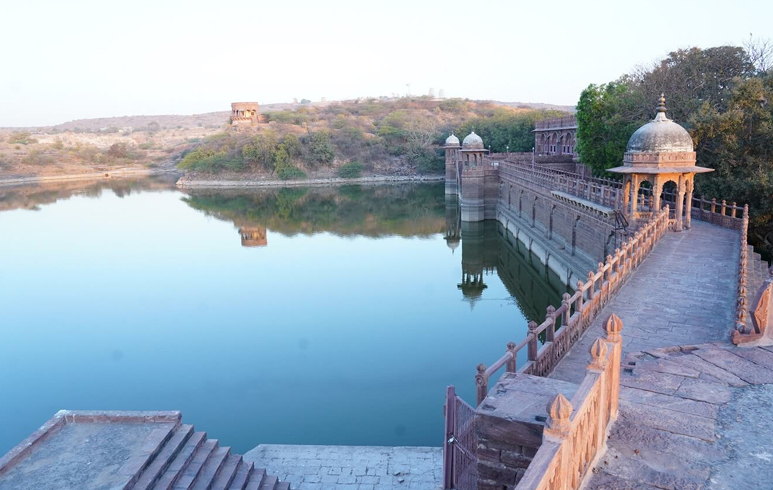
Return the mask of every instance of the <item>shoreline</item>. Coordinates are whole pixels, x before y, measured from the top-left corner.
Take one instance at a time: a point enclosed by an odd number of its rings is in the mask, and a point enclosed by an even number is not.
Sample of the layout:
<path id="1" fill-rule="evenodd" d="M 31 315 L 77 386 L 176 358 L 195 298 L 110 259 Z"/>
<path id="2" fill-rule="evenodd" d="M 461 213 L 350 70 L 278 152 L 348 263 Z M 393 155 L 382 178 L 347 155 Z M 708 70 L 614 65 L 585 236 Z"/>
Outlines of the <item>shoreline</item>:
<path id="1" fill-rule="evenodd" d="M 108 179 L 116 177 L 149 176 L 175 172 L 169 170 L 149 169 L 120 169 L 115 171 L 60 175 L 21 177 L 8 179 L 0 178 L 0 187 L 9 186 L 71 181 Z"/>
<path id="2" fill-rule="evenodd" d="M 176 184 L 178 188 L 235 188 L 304 187 L 322 187 L 329 186 L 391 183 L 432 182 L 442 182 L 446 179 L 444 175 L 415 176 L 396 176 L 380 175 L 346 179 L 338 177 L 295 180 L 185 180 L 185 177 L 181 177 Z"/>

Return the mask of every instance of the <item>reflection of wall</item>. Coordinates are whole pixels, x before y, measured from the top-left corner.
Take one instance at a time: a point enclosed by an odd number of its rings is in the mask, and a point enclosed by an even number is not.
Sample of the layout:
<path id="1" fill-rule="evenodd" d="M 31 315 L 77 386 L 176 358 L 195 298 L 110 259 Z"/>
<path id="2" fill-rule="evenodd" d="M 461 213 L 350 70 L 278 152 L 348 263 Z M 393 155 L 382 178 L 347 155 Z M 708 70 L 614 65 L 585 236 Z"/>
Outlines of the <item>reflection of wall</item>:
<path id="1" fill-rule="evenodd" d="M 546 266 L 498 222 L 492 221 L 481 222 L 460 222 L 462 279 L 457 285 L 465 299 L 473 305 L 482 297 L 484 291 L 487 287 L 485 277 L 495 272 L 527 318 L 540 322 L 545 318 L 546 308 L 550 305 L 556 306 L 561 304 L 562 295 L 567 289 L 560 277 Z M 454 213 L 453 206 L 449 205 L 446 209 L 447 230 L 446 237 L 453 236 L 457 225 L 458 214 Z"/>
<path id="2" fill-rule="evenodd" d="M 267 235 L 265 227 L 242 227 L 238 230 L 241 237 L 241 245 L 245 247 L 262 247 L 267 246 Z"/>

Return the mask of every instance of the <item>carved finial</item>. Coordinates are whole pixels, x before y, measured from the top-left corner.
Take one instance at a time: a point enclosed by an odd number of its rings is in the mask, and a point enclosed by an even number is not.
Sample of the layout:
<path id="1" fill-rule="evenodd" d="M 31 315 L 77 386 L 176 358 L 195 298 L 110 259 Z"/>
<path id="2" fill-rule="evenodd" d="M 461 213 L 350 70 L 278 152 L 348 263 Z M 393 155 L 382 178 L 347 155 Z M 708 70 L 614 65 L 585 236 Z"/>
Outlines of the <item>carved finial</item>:
<path id="1" fill-rule="evenodd" d="M 608 351 L 608 347 L 606 342 L 603 339 L 599 338 L 591 345 L 590 351 L 592 359 L 591 364 L 587 366 L 590 369 L 603 370 L 606 364 L 606 358 Z"/>
<path id="2" fill-rule="evenodd" d="M 528 324 L 528 329 L 530 334 L 537 331 L 538 325 L 535 321 L 530 321 Z"/>
<path id="3" fill-rule="evenodd" d="M 547 405 L 548 417 L 544 431 L 548 435 L 559 436 L 559 437 L 568 435 L 570 431 L 570 418 L 573 408 L 569 400 L 562 394 L 560 393 Z"/>
<path id="4" fill-rule="evenodd" d="M 513 342 L 509 342 L 507 345 L 507 350 L 512 352 L 513 351 L 515 350 L 516 346 L 517 345 Z"/>
<path id="5" fill-rule="evenodd" d="M 666 106 L 666 102 L 664 93 L 661 93 L 658 104 L 657 111 L 659 113 L 664 113 L 667 111 Z"/>
<path id="6" fill-rule="evenodd" d="M 604 327 L 607 334 L 607 340 L 612 341 L 616 341 L 620 340 L 620 334 L 623 328 L 622 320 L 617 316 L 613 312 L 604 323 Z"/>
<path id="7" fill-rule="evenodd" d="M 564 304 L 568 304 L 571 297 L 572 296 L 568 293 L 564 293 L 562 297 L 562 303 Z M 773 274 L 773 268 L 771 268 L 771 274 Z"/>

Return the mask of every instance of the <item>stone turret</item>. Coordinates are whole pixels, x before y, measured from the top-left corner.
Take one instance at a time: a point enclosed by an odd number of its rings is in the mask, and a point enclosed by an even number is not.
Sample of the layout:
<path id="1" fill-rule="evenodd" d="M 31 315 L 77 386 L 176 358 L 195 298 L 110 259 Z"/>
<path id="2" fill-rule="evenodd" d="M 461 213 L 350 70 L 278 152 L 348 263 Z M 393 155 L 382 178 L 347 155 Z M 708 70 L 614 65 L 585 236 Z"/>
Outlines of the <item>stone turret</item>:
<path id="1" fill-rule="evenodd" d="M 444 145 L 445 153 L 445 195 L 455 195 L 458 191 L 460 174 L 460 155 L 459 151 L 461 148 L 459 139 L 452 133 L 446 140 Z"/>

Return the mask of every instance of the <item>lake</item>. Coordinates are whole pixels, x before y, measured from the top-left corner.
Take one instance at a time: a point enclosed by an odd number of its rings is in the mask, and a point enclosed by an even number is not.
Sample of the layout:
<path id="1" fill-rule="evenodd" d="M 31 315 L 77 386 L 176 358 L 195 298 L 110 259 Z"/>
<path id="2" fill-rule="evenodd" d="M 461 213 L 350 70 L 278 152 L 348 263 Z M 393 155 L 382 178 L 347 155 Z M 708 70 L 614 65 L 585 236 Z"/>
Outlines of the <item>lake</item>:
<path id="1" fill-rule="evenodd" d="M 507 342 L 523 340 L 528 320 L 543 321 L 547 305 L 559 305 L 566 288 L 495 222 L 460 225 L 457 205 L 445 201 L 443 184 L 225 191 L 180 191 L 168 177 L 0 188 L 0 308 L 3 333 L 0 348 L 0 455 L 10 449 L 60 409 L 125 410 L 182 410 L 184 420 L 242 453 L 261 443 L 441 446 L 443 438 L 443 404 L 446 385 L 454 384 L 462 397 L 473 403 L 475 365 L 491 363 L 503 354 Z"/>

